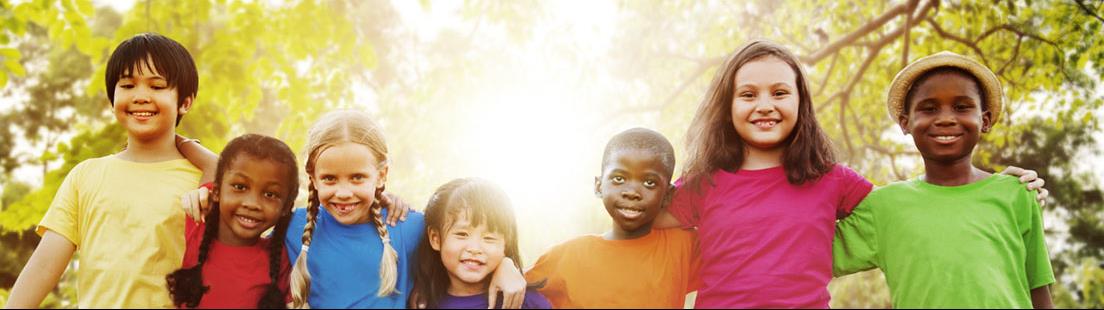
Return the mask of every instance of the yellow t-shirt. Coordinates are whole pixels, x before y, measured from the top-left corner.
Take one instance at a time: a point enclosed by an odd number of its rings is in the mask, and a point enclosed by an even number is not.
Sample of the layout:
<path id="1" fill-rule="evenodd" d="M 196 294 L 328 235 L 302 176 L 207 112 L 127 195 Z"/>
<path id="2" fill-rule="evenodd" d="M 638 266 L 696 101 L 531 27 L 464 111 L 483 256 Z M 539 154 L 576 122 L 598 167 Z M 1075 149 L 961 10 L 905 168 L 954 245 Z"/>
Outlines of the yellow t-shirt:
<path id="1" fill-rule="evenodd" d="M 185 249 L 184 228 L 185 215 L 181 207 L 180 198 L 183 193 L 197 187 L 201 173 L 186 160 L 182 159 L 151 163 L 140 163 L 123 160 L 112 155 L 83 161 L 67 175 L 36 231 L 39 235 L 43 235 L 47 229 L 59 234 L 73 243 L 78 250 L 77 291 L 79 308 L 173 308 L 166 286 L 165 276 L 180 267 Z"/>

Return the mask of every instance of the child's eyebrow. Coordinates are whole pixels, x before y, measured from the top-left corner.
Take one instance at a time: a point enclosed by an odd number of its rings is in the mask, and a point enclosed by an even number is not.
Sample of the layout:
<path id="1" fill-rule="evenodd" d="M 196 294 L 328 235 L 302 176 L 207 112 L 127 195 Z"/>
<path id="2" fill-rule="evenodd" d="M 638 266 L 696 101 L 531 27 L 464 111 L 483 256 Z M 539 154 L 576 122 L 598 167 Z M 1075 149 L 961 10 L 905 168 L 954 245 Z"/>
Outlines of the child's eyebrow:
<path id="1" fill-rule="evenodd" d="M 243 178 L 247 180 L 252 180 L 249 176 L 243 173 L 236 171 L 232 171 L 230 174 L 231 176 Z"/>

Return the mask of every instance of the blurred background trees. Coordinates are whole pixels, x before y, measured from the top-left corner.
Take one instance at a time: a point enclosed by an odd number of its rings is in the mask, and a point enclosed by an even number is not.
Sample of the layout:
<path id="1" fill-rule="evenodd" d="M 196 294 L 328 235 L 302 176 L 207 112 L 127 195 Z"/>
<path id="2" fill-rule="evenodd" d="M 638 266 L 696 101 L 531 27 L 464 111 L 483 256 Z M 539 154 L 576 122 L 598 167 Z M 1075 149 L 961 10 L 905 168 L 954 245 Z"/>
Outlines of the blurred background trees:
<path id="1" fill-rule="evenodd" d="M 124 5 L 80 0 L 0 1 L 0 136 L 0 182 L 3 186 L 0 223 L 0 305 L 38 239 L 31 230 L 41 218 L 65 174 L 79 161 L 117 152 L 126 138 L 108 111 L 103 82 L 104 66 L 115 44 L 135 34 L 152 30 L 176 39 L 190 49 L 199 69 L 200 85 L 195 107 L 183 120 L 178 130 L 217 152 L 228 139 L 249 132 L 276 136 L 300 151 L 309 125 L 321 114 L 336 109 L 364 109 L 374 114 L 385 130 L 393 158 L 389 188 L 420 210 L 435 187 L 455 177 L 476 176 L 493 180 L 509 192 L 518 210 L 523 260 L 531 264 L 546 247 L 580 234 L 603 232 L 610 223 L 591 189 L 605 141 L 617 131 L 638 126 L 660 129 L 675 144 L 681 165 L 684 134 L 713 74 L 726 55 L 751 39 L 769 39 L 790 47 L 806 64 L 819 121 L 832 138 L 841 159 L 879 185 L 916 176 L 922 167 L 914 147 L 886 115 L 884 94 L 895 73 L 910 61 L 945 49 L 975 58 L 993 69 L 1004 83 L 1007 107 L 999 123 L 978 148 L 977 164 L 997 171 L 1010 164 L 1039 171 L 1051 193 L 1045 208 L 1048 242 L 1060 283 L 1052 287 L 1057 305 L 1065 307 L 1104 307 L 1104 205 L 1099 183 L 1101 132 L 1097 117 L 1101 112 L 1104 71 L 1104 3 L 1080 0 L 1018 1 L 628 1 L 586 2 L 546 1 L 265 1 L 203 0 L 175 3 L 147 0 Z M 832 307 L 889 307 L 888 291 L 881 273 L 873 271 L 833 280 Z M 43 306 L 72 307 L 73 285 L 68 277 Z"/>

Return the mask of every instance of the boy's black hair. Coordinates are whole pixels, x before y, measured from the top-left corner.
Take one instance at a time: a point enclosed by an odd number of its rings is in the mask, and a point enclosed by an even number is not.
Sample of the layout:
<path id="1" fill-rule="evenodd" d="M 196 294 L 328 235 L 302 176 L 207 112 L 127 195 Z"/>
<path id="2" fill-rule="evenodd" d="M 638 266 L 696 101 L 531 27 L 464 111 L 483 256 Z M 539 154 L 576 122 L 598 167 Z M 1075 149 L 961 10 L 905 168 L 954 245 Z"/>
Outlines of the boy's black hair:
<path id="1" fill-rule="evenodd" d="M 666 177 L 670 179 L 673 174 L 675 163 L 675 158 L 673 146 L 662 134 L 653 130 L 639 127 L 626 130 L 612 137 L 607 144 L 603 153 L 602 161 L 603 171 L 604 171 L 612 153 L 616 151 L 629 149 L 634 150 L 643 150 L 651 152 L 659 156 L 665 168 Z"/>
<path id="2" fill-rule="evenodd" d="M 135 72 L 141 73 L 148 69 L 152 72 L 156 71 L 165 78 L 170 88 L 176 88 L 178 94 L 177 103 L 178 107 L 189 97 L 195 98 L 198 86 L 198 75 L 195 63 L 186 48 L 176 41 L 156 33 L 140 33 L 122 42 L 113 52 L 107 64 L 105 75 L 105 86 L 110 104 L 114 106 L 114 91 L 118 80 Z M 176 121 L 177 126 L 183 116 L 178 114 Z"/>
<path id="3" fill-rule="evenodd" d="M 988 103 L 986 99 L 986 93 L 980 81 L 977 76 L 965 69 L 952 66 L 942 66 L 926 71 L 915 79 L 911 84 L 904 98 L 903 107 L 901 115 L 908 116 L 910 111 L 911 100 L 918 86 L 935 76 L 940 74 L 949 73 L 958 74 L 964 76 L 973 81 L 981 102 L 979 104 L 983 112 L 989 110 Z"/>
<path id="4" fill-rule="evenodd" d="M 258 302 L 257 307 L 263 309 L 286 309 L 285 292 L 280 290 L 278 283 L 281 273 L 289 272 L 280 267 L 284 256 L 284 241 L 292 215 L 292 210 L 299 187 L 295 156 L 288 146 L 280 140 L 267 136 L 252 134 L 247 134 L 231 140 L 221 154 L 218 163 L 215 182 L 216 190 L 212 192 L 208 201 L 210 209 L 205 217 L 206 226 L 200 246 L 197 264 L 193 267 L 178 269 L 166 277 L 167 285 L 174 305 L 179 307 L 196 308 L 209 287 L 203 285 L 202 276 L 202 267 L 208 257 L 211 241 L 217 239 L 219 222 L 219 203 L 214 200 L 223 181 L 223 175 L 234 160 L 245 160 L 244 156 L 250 156 L 257 160 L 266 160 L 276 162 L 285 168 L 285 182 L 288 191 L 284 198 L 280 218 L 278 219 L 268 244 L 269 276 L 271 281 L 265 293 Z"/>

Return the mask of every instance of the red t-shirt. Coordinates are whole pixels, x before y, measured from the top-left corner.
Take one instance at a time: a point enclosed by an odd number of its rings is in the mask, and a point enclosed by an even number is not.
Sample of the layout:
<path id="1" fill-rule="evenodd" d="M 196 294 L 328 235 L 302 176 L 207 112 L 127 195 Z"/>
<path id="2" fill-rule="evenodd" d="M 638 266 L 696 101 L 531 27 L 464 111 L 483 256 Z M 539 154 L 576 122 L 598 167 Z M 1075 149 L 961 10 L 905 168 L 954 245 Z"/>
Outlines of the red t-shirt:
<path id="1" fill-rule="evenodd" d="M 231 246 L 223 244 L 216 240 L 212 240 L 206 261 L 203 266 L 203 284 L 210 288 L 200 301 L 197 308 L 256 308 L 271 281 L 269 274 L 268 238 L 263 238 L 253 246 Z M 199 250 L 206 224 L 187 219 L 185 228 L 186 246 L 183 267 L 192 267 L 198 262 Z M 281 250 L 281 269 L 278 286 L 285 296 L 285 302 L 290 301 L 290 294 L 288 294 L 290 265 L 287 260 L 286 250 Z"/>

